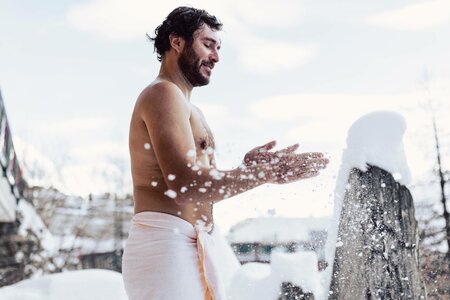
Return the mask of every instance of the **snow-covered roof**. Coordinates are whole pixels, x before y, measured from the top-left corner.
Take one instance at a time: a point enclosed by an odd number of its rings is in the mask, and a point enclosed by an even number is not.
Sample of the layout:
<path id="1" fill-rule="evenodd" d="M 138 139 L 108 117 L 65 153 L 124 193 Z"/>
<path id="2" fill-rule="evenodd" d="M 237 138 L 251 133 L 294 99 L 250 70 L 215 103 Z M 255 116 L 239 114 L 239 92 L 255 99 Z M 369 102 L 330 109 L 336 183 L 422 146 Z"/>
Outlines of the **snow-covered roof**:
<path id="1" fill-rule="evenodd" d="M 73 235 L 67 235 L 63 236 L 54 236 L 55 242 L 59 245 L 60 249 L 70 250 L 74 251 L 79 255 L 83 255 L 95 253 L 100 253 L 111 252 L 115 250 L 115 241 L 113 238 L 103 239 L 97 239 L 82 237 L 76 237 Z M 120 241 L 122 247 L 123 245 L 124 241 Z"/>
<path id="2" fill-rule="evenodd" d="M 305 241 L 310 239 L 310 232 L 315 231 L 326 230 L 330 219 L 326 217 L 316 218 L 296 218 L 274 217 L 262 217 L 260 218 L 255 218 L 247 219 L 238 223 L 231 228 L 227 238 L 230 243 L 253 243 L 257 242 L 262 243 L 285 243 L 295 241 Z"/>
<path id="3" fill-rule="evenodd" d="M 16 217 L 16 200 L 15 196 L 11 192 L 11 187 L 6 177 L 0 176 L 0 222 L 13 222 Z"/>
<path id="4" fill-rule="evenodd" d="M 26 236 L 27 234 L 27 230 L 30 230 L 36 234 L 40 238 L 42 246 L 45 250 L 51 254 L 57 252 L 57 246 L 55 243 L 54 237 L 52 235 L 45 225 L 41 218 L 37 213 L 33 205 L 32 205 L 22 198 L 19 202 L 17 209 L 22 215 L 21 223 L 19 229 L 19 234 Z"/>

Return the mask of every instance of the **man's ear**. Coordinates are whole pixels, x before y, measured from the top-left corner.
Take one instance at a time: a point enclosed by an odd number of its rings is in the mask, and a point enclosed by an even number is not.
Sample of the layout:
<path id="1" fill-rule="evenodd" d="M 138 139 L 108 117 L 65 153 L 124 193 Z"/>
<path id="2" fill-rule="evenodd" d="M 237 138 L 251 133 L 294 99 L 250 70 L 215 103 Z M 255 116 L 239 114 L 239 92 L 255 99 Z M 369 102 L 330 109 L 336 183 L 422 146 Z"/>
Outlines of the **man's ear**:
<path id="1" fill-rule="evenodd" d="M 172 48 L 179 54 L 182 52 L 185 44 L 185 39 L 175 34 L 171 33 L 169 36 L 169 41 Z"/>

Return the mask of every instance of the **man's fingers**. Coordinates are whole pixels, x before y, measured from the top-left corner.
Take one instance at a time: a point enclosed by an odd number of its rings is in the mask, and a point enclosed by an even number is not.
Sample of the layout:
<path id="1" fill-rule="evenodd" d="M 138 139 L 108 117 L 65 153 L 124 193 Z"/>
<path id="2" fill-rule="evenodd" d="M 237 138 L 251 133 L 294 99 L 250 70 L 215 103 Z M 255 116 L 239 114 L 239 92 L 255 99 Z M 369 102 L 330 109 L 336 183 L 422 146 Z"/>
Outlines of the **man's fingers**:
<path id="1" fill-rule="evenodd" d="M 311 162 L 305 166 L 307 168 L 305 169 L 315 170 L 319 170 L 324 169 L 327 167 L 328 161 L 327 159 L 318 159 L 312 162 Z"/>
<path id="2" fill-rule="evenodd" d="M 322 167 L 326 167 L 329 162 L 330 161 L 326 158 L 321 158 L 319 159 L 315 159 L 310 161 L 310 165 L 311 164 L 315 166 L 318 165 L 316 166 Z"/>
<path id="3" fill-rule="evenodd" d="M 298 155 L 304 156 L 303 157 L 308 159 L 323 158 L 324 156 L 324 154 L 320 152 L 305 152 L 307 153 L 302 153 Z"/>
<path id="4" fill-rule="evenodd" d="M 329 163 L 329 159 L 321 157 L 317 158 L 305 158 L 304 156 L 296 155 L 292 155 L 290 156 L 286 156 L 282 157 L 280 161 L 286 164 L 293 166 L 299 166 L 306 167 L 316 165 L 321 166 L 325 166 Z"/>
<path id="5" fill-rule="evenodd" d="M 295 144 L 288 147 L 278 151 L 274 152 L 274 156 L 275 155 L 280 158 L 281 157 L 292 154 L 296 154 L 294 152 L 298 149 L 299 145 L 300 144 Z"/>
<path id="6" fill-rule="evenodd" d="M 290 153 L 294 152 L 299 148 L 299 144 L 297 143 L 295 144 L 290 146 L 282 150 L 279 151 L 281 152 Z"/>
<path id="7" fill-rule="evenodd" d="M 274 140 L 258 148 L 263 149 L 265 149 L 267 151 L 273 148 L 274 146 L 275 148 L 276 142 L 275 140 Z M 265 151 L 260 151 L 263 152 Z"/>
<path id="8" fill-rule="evenodd" d="M 311 171 L 309 172 L 308 172 L 301 174 L 301 178 L 305 178 L 303 179 L 315 177 L 319 175 L 320 173 L 317 171 Z"/>

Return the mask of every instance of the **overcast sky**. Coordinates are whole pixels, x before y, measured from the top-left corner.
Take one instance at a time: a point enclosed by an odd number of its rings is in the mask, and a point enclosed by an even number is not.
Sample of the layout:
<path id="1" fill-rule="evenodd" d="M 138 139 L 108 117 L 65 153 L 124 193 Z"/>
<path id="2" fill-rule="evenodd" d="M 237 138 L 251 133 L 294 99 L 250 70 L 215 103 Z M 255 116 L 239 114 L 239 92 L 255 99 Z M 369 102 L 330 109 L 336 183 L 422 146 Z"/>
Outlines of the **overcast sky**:
<path id="1" fill-rule="evenodd" d="M 405 149 L 414 182 L 424 178 L 424 174 L 433 167 L 430 154 L 433 144 L 428 135 L 430 124 L 423 104 L 429 96 L 435 101 L 439 115 L 448 115 L 450 87 L 450 2 L 445 0 L 415 1 L 316 1 L 279 0 L 275 1 L 190 1 L 107 0 L 13 1 L 0 0 L 0 85 L 16 145 L 21 148 L 34 149 L 57 165 L 63 177 L 62 185 L 67 192 L 85 195 L 90 192 L 101 192 L 117 186 L 117 161 L 125 161 L 125 172 L 129 178 L 129 163 L 127 143 L 130 116 L 137 96 L 157 75 L 159 66 L 152 44 L 145 40 L 145 32 L 151 33 L 173 8 L 186 4 L 206 9 L 223 21 L 221 61 L 214 70 L 211 85 L 193 90 L 192 102 L 202 109 L 216 137 L 219 168 L 236 167 L 247 150 L 274 139 L 278 140 L 280 148 L 300 141 L 300 151 L 314 150 L 327 152 L 331 157 L 331 164 L 323 174 L 315 179 L 282 186 L 265 186 L 218 204 L 215 220 L 225 228 L 245 217 L 270 215 L 291 216 L 327 215 L 332 212 L 332 193 L 347 130 L 358 117 L 375 110 L 393 110 L 405 115 L 408 128 L 405 137 Z M 450 127 L 441 120 L 438 124 L 442 131 L 449 132 Z M 131 182 L 127 180 L 124 189 L 131 190 Z"/>

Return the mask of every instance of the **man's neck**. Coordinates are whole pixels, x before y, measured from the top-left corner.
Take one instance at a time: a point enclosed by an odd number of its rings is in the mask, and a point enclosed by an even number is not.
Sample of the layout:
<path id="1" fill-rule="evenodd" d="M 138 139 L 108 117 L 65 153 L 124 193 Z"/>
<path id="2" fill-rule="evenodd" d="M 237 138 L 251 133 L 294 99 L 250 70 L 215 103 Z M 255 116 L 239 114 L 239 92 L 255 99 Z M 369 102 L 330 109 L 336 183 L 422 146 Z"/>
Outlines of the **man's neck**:
<path id="1" fill-rule="evenodd" d="M 178 65 L 174 60 L 167 60 L 163 59 L 158 77 L 165 80 L 172 82 L 178 86 L 188 100 L 190 100 L 191 93 L 193 89 L 193 87 L 187 79 L 183 74 Z"/>

